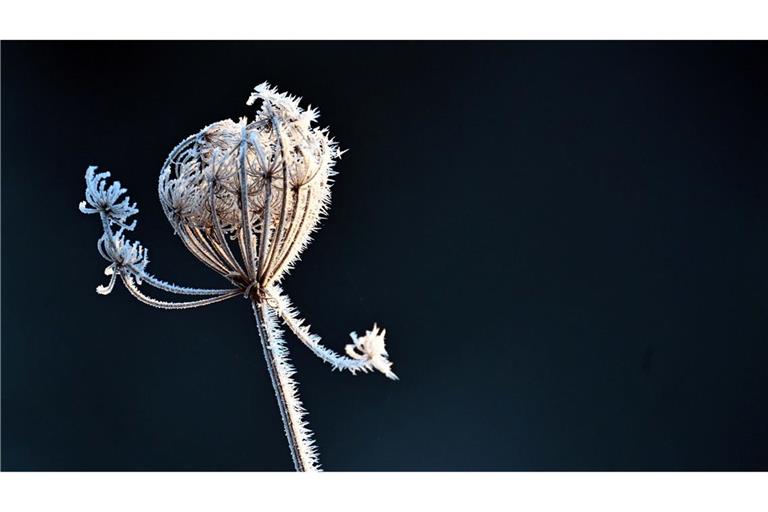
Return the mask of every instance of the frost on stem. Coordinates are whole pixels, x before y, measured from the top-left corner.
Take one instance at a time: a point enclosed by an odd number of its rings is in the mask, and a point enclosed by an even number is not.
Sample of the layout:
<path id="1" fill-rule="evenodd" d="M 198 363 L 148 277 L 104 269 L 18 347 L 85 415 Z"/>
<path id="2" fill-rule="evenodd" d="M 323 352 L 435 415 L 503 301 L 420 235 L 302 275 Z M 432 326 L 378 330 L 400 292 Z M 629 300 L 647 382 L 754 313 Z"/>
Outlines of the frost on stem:
<path id="1" fill-rule="evenodd" d="M 278 316 L 308 348 L 335 369 L 365 372 L 376 370 L 396 381 L 384 342 L 384 331 L 375 326 L 361 337 L 352 332 L 353 343 L 346 346 L 346 356 L 321 345 L 319 337 L 311 333 L 278 284 L 295 264 L 328 211 L 334 167 L 342 152 L 326 128 L 317 128 L 318 110 L 301 108 L 300 98 L 280 92 L 265 82 L 255 87 L 246 104 L 257 106 L 253 119 L 225 120 L 215 122 L 183 140 L 171 151 L 160 172 L 158 187 L 160 202 L 175 234 L 193 255 L 227 281 L 229 288 L 209 289 L 180 286 L 155 277 L 148 272 L 148 250 L 137 241 L 126 240 L 124 232 L 134 230 L 137 221 L 129 219 L 139 211 L 118 182 L 108 183 L 109 172 L 97 173 L 95 165 L 87 168 L 85 199 L 79 206 L 82 213 L 99 215 L 103 231 L 96 247 L 109 266 L 104 270 L 110 281 L 96 289 L 99 294 L 110 294 L 118 276 L 131 295 L 143 303 L 162 309 L 185 309 L 208 305 L 242 295 L 251 301 L 296 468 L 301 470 L 318 469 L 316 452 L 293 378 L 295 371 L 288 361 L 288 351 L 277 323 Z M 166 301 L 151 297 L 141 288 L 145 285 L 176 295 L 204 296 L 199 300 Z"/>
<path id="2" fill-rule="evenodd" d="M 259 305 L 254 302 L 254 310 L 257 317 L 257 321 L 263 325 L 264 334 L 261 339 L 272 382 L 278 401 L 286 435 L 290 442 L 292 455 L 296 468 L 305 471 L 319 471 L 320 467 L 318 450 L 313 435 L 305 419 L 306 411 L 299 397 L 297 384 L 293 378 L 296 371 L 289 359 L 289 353 L 275 314 L 266 304 Z"/>
<path id="3" fill-rule="evenodd" d="M 311 333 L 310 328 L 298 317 L 299 313 L 292 305 L 289 298 L 283 292 L 279 285 L 273 285 L 268 292 L 268 296 L 277 313 L 293 333 L 314 353 L 324 361 L 330 364 L 334 370 L 348 370 L 353 374 L 359 371 L 366 373 L 374 369 L 379 371 L 392 380 L 398 380 L 397 376 L 391 371 L 391 366 L 385 346 L 384 336 L 386 331 L 378 329 L 374 323 L 373 331 L 366 331 L 366 335 L 359 337 L 353 331 L 350 335 L 354 343 L 345 347 L 348 356 L 341 355 L 322 345 L 320 336 Z"/>

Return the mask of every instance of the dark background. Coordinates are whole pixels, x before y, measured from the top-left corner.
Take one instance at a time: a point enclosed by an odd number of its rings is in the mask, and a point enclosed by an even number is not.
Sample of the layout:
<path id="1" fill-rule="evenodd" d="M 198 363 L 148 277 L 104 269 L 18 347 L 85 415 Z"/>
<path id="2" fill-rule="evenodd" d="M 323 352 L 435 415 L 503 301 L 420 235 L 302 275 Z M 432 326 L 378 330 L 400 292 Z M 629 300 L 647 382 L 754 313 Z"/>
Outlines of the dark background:
<path id="1" fill-rule="evenodd" d="M 28 43 L 2 42 L 2 467 L 6 470 L 289 470 L 292 466 L 248 303 L 239 299 L 195 311 L 159 311 L 133 301 L 119 284 L 108 298 L 94 293 L 106 264 L 96 252 L 99 222 L 78 212 L 87 164 L 98 164 L 122 181 L 141 210 L 135 236 L 150 248 L 150 272 L 179 284 L 214 287 L 224 283 L 185 251 L 162 214 L 156 195 L 156 179 L 165 156 L 181 139 L 214 121 L 253 113 L 244 102 L 253 86 L 265 79 L 321 108 L 321 120 L 349 151 L 341 161 L 330 216 L 284 286 L 327 344 L 342 351 L 351 330 L 361 331 L 376 321 L 388 329 L 388 347 L 401 381 L 393 383 L 380 376 L 335 373 L 289 336 L 302 394 L 327 470 L 768 470 L 768 175 L 768 47 L 765 43 L 425 42 Z"/>

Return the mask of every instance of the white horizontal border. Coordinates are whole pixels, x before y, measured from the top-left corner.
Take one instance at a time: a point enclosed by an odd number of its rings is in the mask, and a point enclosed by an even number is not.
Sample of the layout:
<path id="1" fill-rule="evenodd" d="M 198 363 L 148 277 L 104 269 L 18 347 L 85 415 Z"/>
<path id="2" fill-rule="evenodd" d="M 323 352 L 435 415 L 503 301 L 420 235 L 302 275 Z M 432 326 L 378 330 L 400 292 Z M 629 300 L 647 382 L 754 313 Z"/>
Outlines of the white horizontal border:
<path id="1" fill-rule="evenodd" d="M 526 4 L 477 0 L 457 3 L 392 0 L 382 3 L 329 1 L 255 2 L 165 2 L 138 0 L 131 3 L 77 0 L 64 2 L 5 2 L 0 17 L 0 39 L 512 39 L 759 39 L 768 36 L 766 1 L 657 1 L 627 2 L 609 1 L 542 1 Z M 314 475 L 255 473 L 6 473 L 0 474 L 0 509 L 16 511 L 61 511 L 246 510 L 460 510 L 469 511 L 500 510 L 679 511 L 768 510 L 768 474 L 764 473 L 342 473 Z"/>
<path id="2" fill-rule="evenodd" d="M 15 512 L 37 511 L 120 512 L 181 510 L 185 511 L 297 510 L 434 511 L 455 510 L 475 512 L 497 510 L 527 511 L 533 510 L 609 512 L 715 511 L 764 512 L 768 504 L 768 474 L 764 473 L 328 473 L 322 474 L 260 473 L 11 473 L 0 473 L 0 509 Z"/>
<path id="3" fill-rule="evenodd" d="M 268 2 L 233 0 L 221 2 L 194 0 L 179 1 L 133 0 L 129 2 L 108 2 L 103 0 L 33 1 L 3 1 L 0 19 L 0 36 L 4 39 L 74 39 L 480 39 L 759 39 L 768 36 L 768 3 L 764 0 L 578 0 L 530 0 L 525 2 L 480 0 L 450 1 L 389 0 L 374 2 L 359 0 L 275 0 Z"/>

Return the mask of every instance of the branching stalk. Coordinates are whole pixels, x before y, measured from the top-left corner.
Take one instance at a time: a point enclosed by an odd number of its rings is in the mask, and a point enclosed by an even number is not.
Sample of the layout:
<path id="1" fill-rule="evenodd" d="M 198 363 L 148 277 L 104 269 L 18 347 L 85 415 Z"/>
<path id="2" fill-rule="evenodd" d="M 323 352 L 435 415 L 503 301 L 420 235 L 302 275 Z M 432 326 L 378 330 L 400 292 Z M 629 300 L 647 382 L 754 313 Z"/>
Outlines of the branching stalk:
<path id="1" fill-rule="evenodd" d="M 101 296 L 111 293 L 118 276 L 133 297 L 145 304 L 162 309 L 180 310 L 205 306 L 244 295 L 251 303 L 263 352 L 295 469 L 299 471 L 320 471 L 318 456 L 301 401 L 279 319 L 315 354 L 338 370 L 367 372 L 375 370 L 396 381 L 385 346 L 385 331 L 375 325 L 359 337 L 354 331 L 343 355 L 321 344 L 321 338 L 311 333 L 278 284 L 295 263 L 328 209 L 334 162 L 342 153 L 326 129 L 314 127 L 318 111 L 299 107 L 299 98 L 281 93 L 264 83 L 256 87 L 247 104 L 260 100 L 262 105 L 251 124 L 243 117 L 238 124 L 230 119 L 212 123 L 173 148 L 160 173 L 158 191 L 164 213 L 187 249 L 199 260 L 231 283 L 234 287 L 217 289 L 186 287 L 168 282 L 148 273 L 148 251 L 140 242 L 128 240 L 125 235 L 136 227 L 137 206 L 129 200 L 119 182 L 108 183 L 109 173 L 90 166 L 85 173 L 85 200 L 78 205 L 82 213 L 99 215 L 103 232 L 97 243 L 98 252 L 109 264 L 104 272 L 111 279 L 95 289 Z M 143 284 L 179 296 L 201 296 L 198 300 L 165 301 L 146 295 Z"/>

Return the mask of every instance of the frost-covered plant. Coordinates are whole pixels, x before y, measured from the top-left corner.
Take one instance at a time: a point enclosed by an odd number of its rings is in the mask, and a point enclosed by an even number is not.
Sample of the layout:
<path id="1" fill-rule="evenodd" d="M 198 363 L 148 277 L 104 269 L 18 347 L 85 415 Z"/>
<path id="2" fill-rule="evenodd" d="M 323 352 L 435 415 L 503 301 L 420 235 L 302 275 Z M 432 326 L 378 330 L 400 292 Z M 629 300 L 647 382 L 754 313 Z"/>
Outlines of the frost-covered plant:
<path id="1" fill-rule="evenodd" d="M 299 107 L 300 98 L 281 93 L 264 82 L 255 88 L 246 104 L 262 102 L 253 120 L 224 120 L 212 124 L 181 142 L 169 155 L 161 171 L 158 186 L 161 205 L 176 234 L 195 257 L 226 279 L 232 287 L 221 289 L 205 289 L 180 286 L 161 280 L 147 271 L 148 251 L 137 241 L 130 242 L 125 236 L 137 223 L 128 219 L 138 212 L 117 180 L 108 185 L 109 172 L 98 173 L 93 165 L 86 172 L 86 200 L 79 205 L 84 214 L 99 214 L 104 232 L 97 244 L 98 252 L 110 263 L 104 273 L 110 277 L 109 284 L 97 288 L 98 294 L 110 294 L 118 276 L 135 299 L 162 309 L 188 309 L 244 295 L 250 302 L 296 470 L 319 470 L 317 449 L 304 416 L 286 346 L 278 323 L 280 319 L 304 345 L 335 369 L 368 372 L 374 369 L 395 380 L 384 342 L 385 331 L 375 326 L 363 336 L 351 333 L 353 343 L 346 346 L 344 356 L 321 344 L 321 338 L 311 333 L 279 284 L 298 259 L 329 208 L 333 166 L 342 153 L 326 129 L 314 127 L 318 111 Z M 198 300 L 170 302 L 150 297 L 142 289 L 145 285 L 178 295 L 201 296 Z"/>

